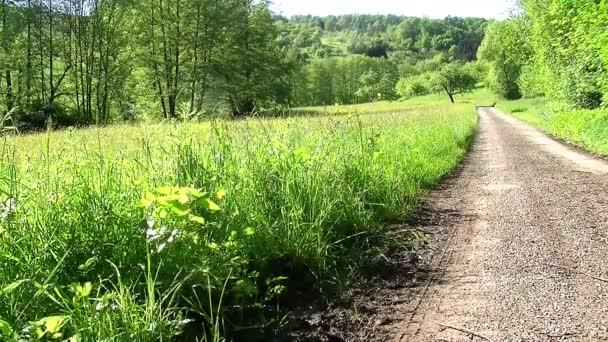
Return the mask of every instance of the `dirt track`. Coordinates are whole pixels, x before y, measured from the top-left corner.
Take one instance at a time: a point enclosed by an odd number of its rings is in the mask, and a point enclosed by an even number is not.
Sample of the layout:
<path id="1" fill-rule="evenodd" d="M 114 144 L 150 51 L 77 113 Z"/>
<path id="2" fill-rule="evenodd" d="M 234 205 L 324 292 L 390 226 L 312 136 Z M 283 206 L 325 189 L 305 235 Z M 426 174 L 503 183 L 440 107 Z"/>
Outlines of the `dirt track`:
<path id="1" fill-rule="evenodd" d="M 369 340 L 418 341 L 470 341 L 483 339 L 453 329 L 442 327 L 439 323 L 467 329 L 496 341 L 608 341 L 608 281 L 595 278 L 608 278 L 608 162 L 594 158 L 554 141 L 530 127 L 491 108 L 481 108 L 480 113 L 480 131 L 468 158 L 459 174 L 434 193 L 428 204 L 433 218 L 421 228 L 442 235 L 428 264 L 432 272 L 413 289 L 400 289 L 393 294 L 411 297 L 403 301 L 376 302 L 375 320 L 388 316 L 391 323 L 369 336 Z"/>

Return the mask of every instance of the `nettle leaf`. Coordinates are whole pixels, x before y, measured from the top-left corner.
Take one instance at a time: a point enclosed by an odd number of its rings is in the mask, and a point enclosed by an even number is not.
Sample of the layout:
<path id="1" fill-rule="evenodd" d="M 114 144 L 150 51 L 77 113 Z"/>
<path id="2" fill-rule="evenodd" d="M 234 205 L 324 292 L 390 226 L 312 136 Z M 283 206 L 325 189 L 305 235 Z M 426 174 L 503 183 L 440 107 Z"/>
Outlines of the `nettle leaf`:
<path id="1" fill-rule="evenodd" d="M 205 208 L 211 211 L 219 211 L 221 210 L 219 206 L 214 202 L 209 199 L 206 199 L 205 202 Z"/>
<path id="2" fill-rule="evenodd" d="M 205 220 L 203 217 L 193 215 L 190 217 L 190 221 L 203 225 L 204 225 L 206 221 Z"/>
<path id="3" fill-rule="evenodd" d="M 224 189 L 219 189 L 216 193 L 216 197 L 218 200 L 222 200 L 225 197 L 226 193 Z"/>
<path id="4" fill-rule="evenodd" d="M 175 188 L 171 187 L 160 187 L 156 189 L 156 191 L 158 194 L 167 196 L 176 193 Z"/>
<path id="5" fill-rule="evenodd" d="M 0 337 L 5 337 L 10 338 L 14 337 L 15 334 L 13 329 L 12 328 L 9 324 L 9 323 L 1 319 L 0 320 Z"/>

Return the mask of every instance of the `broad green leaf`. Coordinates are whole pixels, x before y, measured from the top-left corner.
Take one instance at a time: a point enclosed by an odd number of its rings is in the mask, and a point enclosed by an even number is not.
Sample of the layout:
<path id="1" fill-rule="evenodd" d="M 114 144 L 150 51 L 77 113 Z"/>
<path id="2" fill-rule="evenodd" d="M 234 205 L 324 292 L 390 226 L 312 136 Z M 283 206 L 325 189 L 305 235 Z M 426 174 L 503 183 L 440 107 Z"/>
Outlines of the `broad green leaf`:
<path id="1" fill-rule="evenodd" d="M 1 319 L 0 320 L 0 337 L 11 338 L 13 338 L 15 333 L 11 326 L 10 327 L 9 323 Z"/>
<path id="2" fill-rule="evenodd" d="M 205 194 L 205 193 L 200 190 L 196 189 L 190 189 L 189 194 L 191 196 L 195 198 L 196 199 L 200 198 L 206 195 Z"/>
<path id="3" fill-rule="evenodd" d="M 206 201 L 206 208 L 210 210 L 211 211 L 217 211 L 221 210 L 219 206 L 214 202 L 208 199 Z"/>
<path id="4" fill-rule="evenodd" d="M 68 342 L 79 342 L 83 340 L 79 337 L 81 336 L 77 334 L 73 336 L 68 339 Z"/>
<path id="5" fill-rule="evenodd" d="M 183 217 L 189 215 L 190 211 L 188 208 L 182 205 L 169 205 L 169 210 L 179 217 Z"/>
<path id="6" fill-rule="evenodd" d="M 153 203 L 153 201 L 144 198 L 139 201 L 139 207 L 144 208 L 149 208 Z"/>
<path id="7" fill-rule="evenodd" d="M 202 217 L 193 215 L 190 217 L 190 221 L 204 225 L 205 223 L 205 219 Z"/>
<path id="8" fill-rule="evenodd" d="M 87 298 L 89 297 L 92 290 L 92 284 L 91 282 L 87 282 L 83 285 L 77 283 L 72 285 L 72 288 L 77 298 Z"/>
<path id="9" fill-rule="evenodd" d="M 43 335 L 41 336 L 49 335 L 53 338 L 57 338 L 61 337 L 60 332 L 67 322 L 69 318 L 68 316 L 50 316 L 39 320 L 36 324 L 41 327 L 44 327 Z"/>
<path id="10" fill-rule="evenodd" d="M 161 187 L 157 188 L 157 193 L 161 194 L 162 195 L 169 195 L 174 193 L 175 192 L 175 188 L 167 187 Z"/>
<path id="11" fill-rule="evenodd" d="M 184 205 L 189 203 L 190 201 L 190 197 L 186 194 L 180 194 L 178 197 L 178 202 Z"/>

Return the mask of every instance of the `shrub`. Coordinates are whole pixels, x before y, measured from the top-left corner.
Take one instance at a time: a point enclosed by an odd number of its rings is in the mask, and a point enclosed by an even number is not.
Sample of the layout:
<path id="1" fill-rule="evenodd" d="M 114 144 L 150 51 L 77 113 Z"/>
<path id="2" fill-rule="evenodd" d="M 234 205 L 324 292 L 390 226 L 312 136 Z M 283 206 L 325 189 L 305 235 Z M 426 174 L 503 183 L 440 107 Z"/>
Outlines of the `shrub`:
<path id="1" fill-rule="evenodd" d="M 396 86 L 396 91 L 398 95 L 404 98 L 415 96 L 426 95 L 431 93 L 430 81 L 429 80 L 430 74 L 424 74 L 416 76 L 401 78 Z"/>

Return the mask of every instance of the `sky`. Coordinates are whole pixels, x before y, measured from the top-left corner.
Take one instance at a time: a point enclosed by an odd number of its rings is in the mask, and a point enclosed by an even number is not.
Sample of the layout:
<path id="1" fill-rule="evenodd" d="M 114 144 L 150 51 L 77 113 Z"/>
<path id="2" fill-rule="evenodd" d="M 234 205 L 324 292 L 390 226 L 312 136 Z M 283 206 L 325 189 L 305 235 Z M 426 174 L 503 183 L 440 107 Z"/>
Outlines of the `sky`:
<path id="1" fill-rule="evenodd" d="M 271 10 L 288 17 L 295 15 L 308 14 L 321 16 L 358 13 L 365 14 L 390 14 L 436 18 L 443 18 L 447 16 L 496 18 L 503 19 L 507 17 L 516 0 L 272 0 Z"/>

